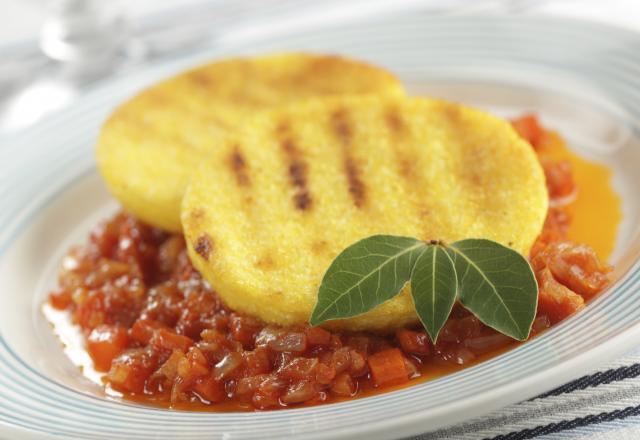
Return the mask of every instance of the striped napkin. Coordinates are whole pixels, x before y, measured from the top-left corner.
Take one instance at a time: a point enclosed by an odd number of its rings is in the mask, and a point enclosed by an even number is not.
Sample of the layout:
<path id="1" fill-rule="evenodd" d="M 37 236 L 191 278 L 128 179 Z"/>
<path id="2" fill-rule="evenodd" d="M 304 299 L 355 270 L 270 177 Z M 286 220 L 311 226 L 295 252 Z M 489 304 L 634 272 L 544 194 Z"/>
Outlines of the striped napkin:
<path id="1" fill-rule="evenodd" d="M 545 439 L 636 440 L 640 439 L 640 348 L 627 355 L 580 378 L 530 400 L 505 407 L 486 416 L 474 419 L 462 424 L 424 434 L 411 440 L 455 439 L 460 440 L 506 440 Z"/>

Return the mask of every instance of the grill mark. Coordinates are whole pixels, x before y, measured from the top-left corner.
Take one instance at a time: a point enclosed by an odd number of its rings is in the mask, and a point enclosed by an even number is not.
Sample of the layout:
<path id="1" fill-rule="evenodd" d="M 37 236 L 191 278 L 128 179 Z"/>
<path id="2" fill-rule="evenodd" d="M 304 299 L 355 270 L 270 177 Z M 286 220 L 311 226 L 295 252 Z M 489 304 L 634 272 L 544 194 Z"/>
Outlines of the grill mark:
<path id="1" fill-rule="evenodd" d="M 388 127 L 390 131 L 393 135 L 398 136 L 404 133 L 406 127 L 404 121 L 401 117 L 397 108 L 391 106 L 386 113 L 385 119 Z"/>
<path id="2" fill-rule="evenodd" d="M 198 70 L 190 72 L 186 76 L 188 81 L 203 89 L 211 89 L 214 83 L 212 76 L 205 71 Z"/>
<path id="3" fill-rule="evenodd" d="M 317 240 L 312 242 L 311 246 L 311 250 L 314 254 L 319 255 L 327 251 L 328 246 L 328 242 L 325 240 Z"/>
<path id="4" fill-rule="evenodd" d="M 288 170 L 289 180 L 295 192 L 292 198 L 295 208 L 301 211 L 306 211 L 310 209 L 312 205 L 312 199 L 308 187 L 308 167 L 302 158 L 301 154 L 294 141 L 291 137 L 289 131 L 289 125 L 285 122 L 281 122 L 276 129 L 276 134 L 280 136 L 284 136 L 280 142 L 282 149 L 285 154 L 288 165 Z"/>
<path id="5" fill-rule="evenodd" d="M 343 164 L 348 183 L 348 189 L 354 203 L 357 208 L 362 208 L 366 201 L 366 189 L 360 175 L 360 171 L 355 160 L 350 154 L 349 149 L 351 145 L 353 136 L 353 131 L 348 122 L 348 115 L 344 109 L 338 109 L 333 114 L 331 120 L 332 127 L 335 134 L 341 142 L 343 159 Z"/>
<path id="6" fill-rule="evenodd" d="M 237 184 L 240 186 L 248 186 L 250 183 L 249 175 L 247 171 L 247 165 L 245 159 L 240 150 L 238 146 L 235 146 L 229 158 L 230 165 L 233 172 L 236 178 Z"/>
<path id="7" fill-rule="evenodd" d="M 340 109 L 335 111 L 332 117 L 333 130 L 341 141 L 343 146 L 347 146 L 351 143 L 352 135 L 353 135 L 352 130 L 348 123 L 347 119 L 347 115 L 344 109 Z"/>
<path id="8" fill-rule="evenodd" d="M 255 267 L 265 271 L 274 270 L 277 266 L 271 253 L 266 253 L 256 260 L 254 264 Z"/>
<path id="9" fill-rule="evenodd" d="M 386 110 L 384 118 L 390 134 L 391 134 L 392 140 L 391 144 L 393 148 L 395 157 L 398 165 L 398 172 L 401 177 L 402 178 L 408 181 L 413 181 L 416 177 L 415 165 L 413 160 L 405 154 L 399 146 L 400 141 L 406 132 L 406 125 L 399 112 L 396 107 L 391 107 Z"/>
<path id="10" fill-rule="evenodd" d="M 397 107 L 391 106 L 384 112 L 384 117 L 391 139 L 391 145 L 397 165 L 396 169 L 399 176 L 404 182 L 405 186 L 409 192 L 416 192 L 420 193 L 420 188 L 424 187 L 424 181 L 416 166 L 416 158 L 411 156 L 410 151 L 403 150 L 402 146 L 403 138 L 407 137 L 408 128 L 406 123 Z M 413 210 L 420 220 L 421 228 L 423 232 L 421 238 L 425 240 L 430 239 L 430 219 L 431 211 L 426 203 L 426 197 L 420 197 L 416 200 L 412 199 L 411 203 Z"/>
<path id="11" fill-rule="evenodd" d="M 204 260 L 208 261 L 211 253 L 213 249 L 213 242 L 211 238 L 208 234 L 201 234 L 197 239 L 194 245 L 194 249 L 197 254 L 201 256 Z"/>

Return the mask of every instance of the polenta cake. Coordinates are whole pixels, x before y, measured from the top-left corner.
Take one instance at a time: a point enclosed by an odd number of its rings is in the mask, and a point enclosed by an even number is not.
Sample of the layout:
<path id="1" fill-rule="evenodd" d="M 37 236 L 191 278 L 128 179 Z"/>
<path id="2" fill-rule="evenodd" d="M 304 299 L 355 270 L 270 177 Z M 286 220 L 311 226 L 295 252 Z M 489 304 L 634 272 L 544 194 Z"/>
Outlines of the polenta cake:
<path id="1" fill-rule="evenodd" d="M 486 237 L 527 254 L 543 226 L 548 200 L 543 170 L 533 150 L 506 121 L 460 105 L 421 98 L 366 98 L 340 98 L 306 103 L 270 112 L 247 123 L 243 135 L 220 146 L 194 174 L 183 201 L 182 219 L 184 233 L 193 264 L 211 284 L 229 307 L 278 325 L 302 325 L 308 321 L 324 271 L 341 250 L 359 238 L 382 233 L 413 236 L 426 240 L 434 238 L 450 242 L 467 237 Z M 391 330 L 418 323 L 412 301 L 406 293 L 359 317 L 334 323 L 333 327 L 351 331 L 370 330 Z"/>
<path id="2" fill-rule="evenodd" d="M 280 54 L 256 58 L 223 60 L 199 67 L 162 82 L 145 90 L 117 108 L 105 123 L 98 139 L 97 162 L 108 188 L 127 210 L 148 223 L 172 231 L 180 231 L 180 205 L 185 188 L 193 171 L 227 135 L 242 127 L 255 113 L 275 106 L 316 97 L 350 94 L 357 95 L 375 94 L 400 96 L 404 94 L 402 85 L 392 74 L 381 68 L 337 56 L 301 54 Z"/>

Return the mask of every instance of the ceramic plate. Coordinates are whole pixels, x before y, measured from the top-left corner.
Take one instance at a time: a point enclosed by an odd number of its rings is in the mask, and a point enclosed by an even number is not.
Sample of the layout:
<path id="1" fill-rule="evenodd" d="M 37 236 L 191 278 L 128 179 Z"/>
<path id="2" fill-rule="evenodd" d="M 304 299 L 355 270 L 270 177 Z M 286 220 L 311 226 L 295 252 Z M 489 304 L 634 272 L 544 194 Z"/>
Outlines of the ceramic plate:
<path id="1" fill-rule="evenodd" d="M 620 355 L 637 344 L 640 336 L 640 233 L 640 35 L 594 24 L 544 18 L 504 17 L 435 17 L 413 12 L 379 21 L 234 44 L 117 79 L 89 94 L 80 102 L 0 146 L 0 437 L 5 438 L 167 439 L 256 438 L 383 438 L 409 436 L 477 416 L 504 405 L 530 398 L 584 373 L 590 367 Z M 608 164 L 614 172 L 614 186 L 622 198 L 624 215 L 612 261 L 616 266 L 614 286 L 585 309 L 535 340 L 492 360 L 438 380 L 370 398 L 310 408 L 270 412 L 221 414 L 168 411 L 108 400 L 97 385 L 83 377 L 67 358 L 39 309 L 54 281 L 58 261 L 72 243 L 81 243 L 90 227 L 118 208 L 107 194 L 94 167 L 93 146 L 101 123 L 114 106 L 143 86 L 198 62 L 232 54 L 257 53 L 288 49 L 336 52 L 369 60 L 397 72 L 412 93 L 434 95 L 468 103 L 508 116 L 531 110 L 541 115 L 543 123 L 560 131 L 574 149 L 584 156 Z"/>

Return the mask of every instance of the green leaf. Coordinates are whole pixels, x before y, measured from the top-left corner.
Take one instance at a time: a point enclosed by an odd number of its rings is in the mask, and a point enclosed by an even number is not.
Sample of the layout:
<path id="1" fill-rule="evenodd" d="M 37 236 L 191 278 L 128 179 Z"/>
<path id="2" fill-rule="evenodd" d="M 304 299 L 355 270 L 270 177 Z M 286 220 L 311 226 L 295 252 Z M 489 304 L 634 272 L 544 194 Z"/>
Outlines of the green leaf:
<path id="1" fill-rule="evenodd" d="M 528 337 L 536 312 L 538 293 L 537 282 L 528 261 L 516 251 L 489 240 L 481 239 L 467 239 L 450 244 L 449 252 L 453 259 L 458 279 L 458 289 L 460 300 L 464 306 L 480 319 L 484 324 L 518 340 L 524 340 Z"/>
<path id="2" fill-rule="evenodd" d="M 415 238 L 381 235 L 363 239 L 345 249 L 332 263 L 324 276 L 319 289 L 318 299 L 310 319 L 311 325 L 317 325 L 328 320 L 352 317 L 366 312 L 397 295 L 409 280 L 416 260 L 424 250 L 426 245 Z"/>
<path id="3" fill-rule="evenodd" d="M 442 245 L 429 245 L 416 262 L 411 277 L 411 292 L 418 316 L 434 344 L 451 311 L 457 297 L 457 278 L 453 260 Z"/>

